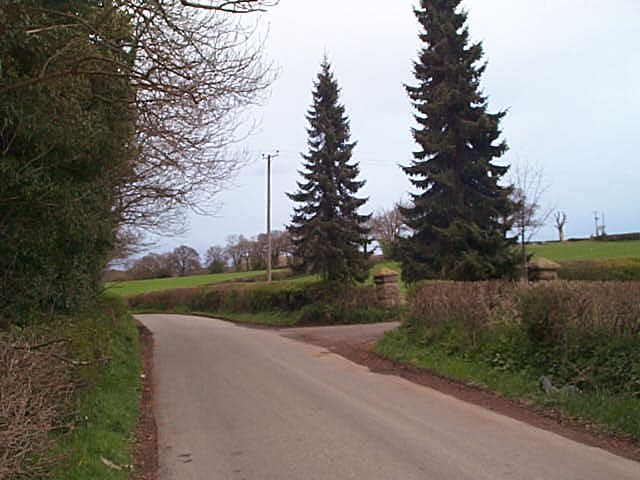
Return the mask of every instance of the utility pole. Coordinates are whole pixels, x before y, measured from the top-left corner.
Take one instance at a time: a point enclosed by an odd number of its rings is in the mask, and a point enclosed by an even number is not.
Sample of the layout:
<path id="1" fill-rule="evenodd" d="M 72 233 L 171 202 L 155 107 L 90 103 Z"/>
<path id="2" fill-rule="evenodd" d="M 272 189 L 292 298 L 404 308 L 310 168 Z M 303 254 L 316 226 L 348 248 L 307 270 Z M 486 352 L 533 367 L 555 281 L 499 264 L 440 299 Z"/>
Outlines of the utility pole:
<path id="1" fill-rule="evenodd" d="M 279 151 L 276 150 L 275 154 L 263 154 L 263 159 L 267 159 L 267 281 L 272 282 L 272 249 L 271 226 L 271 161 L 279 155 Z"/>

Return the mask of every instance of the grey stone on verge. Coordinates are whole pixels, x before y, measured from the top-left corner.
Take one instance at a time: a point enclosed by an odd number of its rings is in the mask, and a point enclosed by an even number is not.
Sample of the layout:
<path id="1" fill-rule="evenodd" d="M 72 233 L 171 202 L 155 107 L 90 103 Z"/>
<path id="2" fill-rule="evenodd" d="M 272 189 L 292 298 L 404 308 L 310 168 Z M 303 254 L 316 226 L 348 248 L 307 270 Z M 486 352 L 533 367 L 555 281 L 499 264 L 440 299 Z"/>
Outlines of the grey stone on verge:
<path id="1" fill-rule="evenodd" d="M 540 387 L 547 395 L 558 392 L 558 390 L 553 384 L 550 378 L 546 376 L 541 376 L 539 380 L 539 383 Z"/>

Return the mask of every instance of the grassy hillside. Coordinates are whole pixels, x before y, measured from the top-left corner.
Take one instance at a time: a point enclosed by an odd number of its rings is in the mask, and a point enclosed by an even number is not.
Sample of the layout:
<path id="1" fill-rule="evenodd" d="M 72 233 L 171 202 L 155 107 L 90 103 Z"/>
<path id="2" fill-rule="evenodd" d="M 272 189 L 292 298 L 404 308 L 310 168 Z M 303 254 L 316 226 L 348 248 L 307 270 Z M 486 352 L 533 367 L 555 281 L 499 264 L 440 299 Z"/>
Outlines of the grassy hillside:
<path id="1" fill-rule="evenodd" d="M 138 280 L 118 282 L 110 282 L 105 285 L 109 292 L 123 297 L 128 297 L 143 293 L 181 288 L 186 288 L 218 283 L 234 280 L 239 278 L 264 275 L 265 271 L 258 271 L 254 272 L 240 272 L 190 276 L 186 277 L 165 278 L 144 280 Z"/>
<path id="2" fill-rule="evenodd" d="M 108 282 L 106 285 L 108 292 L 123 297 L 129 297 L 145 293 L 208 285 L 236 280 L 240 278 L 263 276 L 267 272 L 261 271 L 247 272 L 227 273 L 170 278 L 139 280 L 116 282 Z M 384 262 L 375 265 L 372 269 L 372 274 L 377 271 L 383 268 L 389 268 L 400 273 L 400 265 L 396 262 Z M 308 276 L 294 278 L 294 281 L 307 281 L 314 277 Z M 367 284 L 372 284 L 372 275 L 367 282 Z M 400 289 L 404 289 L 403 284 Z"/>
<path id="3" fill-rule="evenodd" d="M 640 241 L 605 241 L 583 240 L 559 243 L 560 242 L 551 242 L 539 245 L 531 245 L 529 248 L 535 257 L 542 257 L 557 261 L 580 260 L 592 260 L 626 258 L 640 258 Z"/>

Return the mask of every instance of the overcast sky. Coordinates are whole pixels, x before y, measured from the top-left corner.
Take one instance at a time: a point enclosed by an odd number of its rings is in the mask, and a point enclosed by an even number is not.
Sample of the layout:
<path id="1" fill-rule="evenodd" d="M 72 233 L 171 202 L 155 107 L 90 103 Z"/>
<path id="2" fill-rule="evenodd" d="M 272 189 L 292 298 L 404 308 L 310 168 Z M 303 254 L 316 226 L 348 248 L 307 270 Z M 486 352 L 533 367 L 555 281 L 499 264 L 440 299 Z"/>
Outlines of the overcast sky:
<path id="1" fill-rule="evenodd" d="M 510 148 L 506 161 L 540 165 L 548 186 L 543 203 L 568 213 L 567 236 L 588 236 L 594 232 L 593 210 L 605 212 L 607 233 L 640 231 L 638 145 L 640 138 L 640 80 L 640 0 L 467 0 L 463 4 L 469 13 L 468 23 L 473 41 L 482 40 L 488 67 L 482 82 L 492 111 L 508 109 L 501 128 Z M 402 84 L 413 83 L 412 64 L 419 50 L 418 25 L 411 9 L 415 2 L 398 0 L 282 0 L 259 20 L 269 27 L 265 53 L 280 69 L 266 104 L 255 111 L 261 127 L 245 144 L 256 161 L 241 171 L 233 186 L 219 196 L 221 206 L 216 217 L 190 217 L 190 231 L 182 237 L 164 239 L 153 250 L 162 251 L 187 243 L 203 253 L 209 245 L 223 244 L 229 234 L 243 234 L 249 237 L 265 231 L 266 168 L 260 154 L 280 150 L 273 166 L 273 229 L 282 229 L 290 219 L 293 207 L 284 193 L 295 191 L 301 152 L 306 150 L 305 114 L 311 102 L 311 91 L 324 51 L 328 55 L 341 88 L 341 100 L 351 121 L 352 138 L 358 142 L 353 158 L 360 163 L 368 212 L 387 207 L 406 196 L 411 187 L 398 165 L 410 163 L 415 145 L 411 137 L 412 109 Z M 550 240 L 556 235 L 551 222 L 537 237 Z"/>

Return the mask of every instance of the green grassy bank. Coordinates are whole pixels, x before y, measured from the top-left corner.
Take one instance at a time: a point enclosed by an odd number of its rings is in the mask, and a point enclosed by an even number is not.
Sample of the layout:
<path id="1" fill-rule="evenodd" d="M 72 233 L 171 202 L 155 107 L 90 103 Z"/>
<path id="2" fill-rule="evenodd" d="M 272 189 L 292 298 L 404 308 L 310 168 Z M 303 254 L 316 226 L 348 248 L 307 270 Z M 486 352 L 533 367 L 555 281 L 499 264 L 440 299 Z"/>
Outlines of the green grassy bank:
<path id="1" fill-rule="evenodd" d="M 633 282 L 554 282 L 532 285 L 496 281 L 492 282 L 424 282 L 416 285 L 411 294 L 407 315 L 403 327 L 386 335 L 376 347 L 378 353 L 393 360 L 409 363 L 466 382 L 482 384 L 505 395 L 527 399 L 542 405 L 552 406 L 587 423 L 596 423 L 606 430 L 630 435 L 640 442 L 640 284 Z M 550 379 L 559 391 L 544 392 L 539 385 L 542 375 Z"/>
<path id="2" fill-rule="evenodd" d="M 131 475 L 133 433 L 139 413 L 140 375 L 141 371 L 137 330 L 133 319 L 120 300 L 104 299 L 98 311 L 72 323 L 69 328 L 74 357 L 91 363 L 87 366 L 78 366 L 73 373 L 75 382 L 79 387 L 76 392 L 73 429 L 67 434 L 60 436 L 53 453 L 62 455 L 64 460 L 53 476 L 60 480 L 111 480 L 128 479 Z M 122 468 L 120 470 L 106 465 L 103 459 Z"/>
<path id="3" fill-rule="evenodd" d="M 398 311 L 379 308 L 374 285 L 334 285 L 317 281 L 312 276 L 282 281 L 241 283 L 227 283 L 183 289 L 150 292 L 127 298 L 127 302 L 134 311 L 141 313 L 163 312 L 201 314 L 243 322 L 282 326 L 287 325 L 316 325 L 370 323 L 388 320 L 397 316 Z"/>
<path id="4" fill-rule="evenodd" d="M 555 408 L 587 424 L 597 424 L 602 430 L 614 433 L 628 434 L 640 443 L 640 399 L 627 395 L 616 395 L 603 390 L 574 394 L 561 392 L 547 396 L 539 387 L 539 378 L 534 372 L 525 370 L 514 372 L 471 357 L 463 352 L 453 353 L 444 351 L 441 344 L 426 342 L 408 328 L 400 328 L 385 334 L 374 350 L 383 357 L 399 362 L 406 363 L 467 383 L 471 382 L 510 397 L 529 400 L 540 406 Z"/>
<path id="5" fill-rule="evenodd" d="M 580 240 L 580 241 L 554 242 L 549 242 L 542 244 L 533 244 L 528 247 L 529 251 L 536 257 L 543 257 L 555 261 L 588 260 L 601 260 L 627 258 L 633 258 L 640 259 L 640 240 L 608 241 L 586 240 Z"/>
<path id="6" fill-rule="evenodd" d="M 144 293 L 182 288 L 187 288 L 233 281 L 244 278 L 251 277 L 257 277 L 265 274 L 264 270 L 254 272 L 238 272 L 190 276 L 182 277 L 163 278 L 143 280 L 135 280 L 119 282 L 111 282 L 107 283 L 106 288 L 108 293 L 117 295 L 123 297 L 128 297 Z"/>
<path id="7" fill-rule="evenodd" d="M 61 315 L 32 318 L 26 326 L 14 326 L 8 331 L 0 332 L 0 384 L 3 400 L 0 428 L 0 464 L 0 478 L 19 479 L 98 480 L 131 478 L 132 438 L 139 411 L 140 379 L 140 364 L 137 328 L 121 299 L 103 298 L 96 305 L 82 313 L 66 316 Z M 102 459 L 110 461 L 121 469 L 109 468 Z"/>

